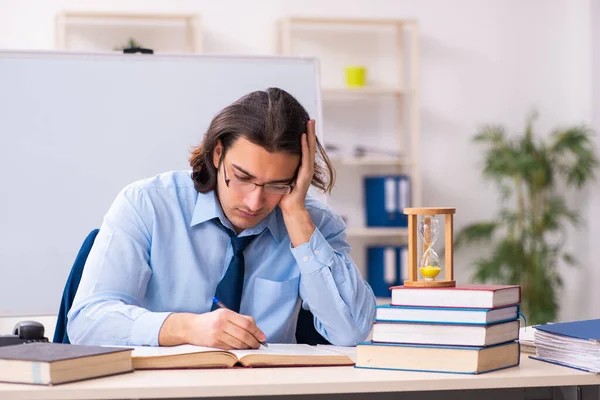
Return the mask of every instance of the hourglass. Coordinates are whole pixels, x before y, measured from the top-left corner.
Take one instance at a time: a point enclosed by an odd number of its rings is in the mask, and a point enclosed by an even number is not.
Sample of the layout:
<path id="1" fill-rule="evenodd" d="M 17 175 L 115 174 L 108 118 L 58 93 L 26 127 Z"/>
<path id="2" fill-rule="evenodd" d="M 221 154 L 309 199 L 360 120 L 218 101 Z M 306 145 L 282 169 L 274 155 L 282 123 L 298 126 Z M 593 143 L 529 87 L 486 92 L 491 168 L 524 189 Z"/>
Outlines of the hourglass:
<path id="1" fill-rule="evenodd" d="M 408 215 L 408 279 L 403 282 L 406 287 L 455 287 L 455 282 L 453 276 L 453 216 L 456 208 L 405 208 L 403 213 Z M 445 246 L 444 266 L 440 264 L 439 257 L 434 248 L 440 233 L 440 223 L 436 215 L 445 215 L 444 221 L 445 229 L 444 234 Z M 422 253 L 417 252 L 417 235 L 419 235 L 423 244 Z M 443 279 L 439 277 L 443 269 Z"/>

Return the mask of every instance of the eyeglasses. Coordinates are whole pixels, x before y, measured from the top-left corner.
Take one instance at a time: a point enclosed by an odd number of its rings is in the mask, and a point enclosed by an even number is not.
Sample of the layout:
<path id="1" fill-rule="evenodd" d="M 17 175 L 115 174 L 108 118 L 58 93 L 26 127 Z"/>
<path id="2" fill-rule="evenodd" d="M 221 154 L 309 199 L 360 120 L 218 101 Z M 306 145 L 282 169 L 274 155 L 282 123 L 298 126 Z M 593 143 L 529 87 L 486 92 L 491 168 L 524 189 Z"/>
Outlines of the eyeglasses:
<path id="1" fill-rule="evenodd" d="M 223 166 L 224 178 L 227 187 L 234 189 L 241 193 L 246 194 L 253 192 L 257 186 L 263 187 L 265 192 L 269 194 L 278 195 L 285 195 L 291 193 L 294 188 L 294 185 L 270 184 L 262 184 L 246 181 L 235 180 L 227 178 L 227 173 L 225 163 L 221 162 Z"/>

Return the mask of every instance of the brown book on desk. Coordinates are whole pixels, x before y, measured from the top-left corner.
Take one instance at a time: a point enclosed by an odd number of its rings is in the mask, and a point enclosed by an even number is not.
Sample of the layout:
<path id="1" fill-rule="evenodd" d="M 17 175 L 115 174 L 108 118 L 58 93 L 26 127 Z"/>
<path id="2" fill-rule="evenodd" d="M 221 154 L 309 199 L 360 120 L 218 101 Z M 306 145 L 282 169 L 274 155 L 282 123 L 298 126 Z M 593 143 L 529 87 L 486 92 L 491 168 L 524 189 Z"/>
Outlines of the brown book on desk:
<path id="1" fill-rule="evenodd" d="M 303 366 L 332 366 L 355 365 L 350 356 L 307 345 L 289 344 L 269 344 L 268 348 L 262 347 L 256 350 L 222 350 L 213 348 L 189 345 L 184 345 L 169 347 L 135 347 L 132 355 L 134 368 L 139 369 L 201 368 L 228 368 L 236 366 L 249 367 L 280 367 Z"/>
<path id="2" fill-rule="evenodd" d="M 517 341 L 510 342 L 487 347 L 450 346 L 432 345 L 400 344 L 378 343 L 371 342 L 359 343 L 356 348 L 356 368 L 401 370 L 412 371 L 475 374 L 479 374 L 516 366 L 520 363 L 519 345 Z"/>
<path id="3" fill-rule="evenodd" d="M 129 372 L 133 371 L 131 354 L 132 350 L 127 348 L 120 348 L 96 346 L 89 346 L 39 342 L 0 347 L 0 381 L 7 382 L 32 384 L 51 385 Z"/>

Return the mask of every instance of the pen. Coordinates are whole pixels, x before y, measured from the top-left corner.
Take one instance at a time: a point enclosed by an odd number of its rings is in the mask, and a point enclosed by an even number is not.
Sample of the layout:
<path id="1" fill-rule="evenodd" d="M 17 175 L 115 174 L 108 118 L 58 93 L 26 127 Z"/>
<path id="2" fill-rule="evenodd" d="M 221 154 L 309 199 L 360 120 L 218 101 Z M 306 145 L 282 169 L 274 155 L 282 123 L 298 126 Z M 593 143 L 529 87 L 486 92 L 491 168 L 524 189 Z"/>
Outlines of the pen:
<path id="1" fill-rule="evenodd" d="M 228 309 L 228 307 L 223 304 L 218 298 L 214 297 L 213 298 L 213 303 L 217 305 L 219 308 Z M 258 342 L 265 347 L 269 347 L 266 342 L 260 341 Z"/>

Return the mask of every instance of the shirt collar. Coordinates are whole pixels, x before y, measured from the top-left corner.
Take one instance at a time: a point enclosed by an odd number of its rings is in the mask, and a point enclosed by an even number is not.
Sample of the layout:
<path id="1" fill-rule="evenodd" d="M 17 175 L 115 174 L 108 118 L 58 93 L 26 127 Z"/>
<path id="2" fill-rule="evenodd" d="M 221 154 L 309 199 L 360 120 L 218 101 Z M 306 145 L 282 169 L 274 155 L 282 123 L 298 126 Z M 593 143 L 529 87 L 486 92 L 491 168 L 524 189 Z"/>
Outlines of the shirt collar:
<path id="1" fill-rule="evenodd" d="M 214 191 L 211 191 L 207 193 L 197 193 L 197 196 L 190 226 L 194 226 L 216 218 L 219 218 L 223 223 L 224 217 L 221 208 L 216 199 Z"/>
<path id="2" fill-rule="evenodd" d="M 234 230 L 230 222 L 225 216 L 213 190 L 207 193 L 198 193 L 191 221 L 190 226 L 198 225 L 216 218 L 218 218 L 224 226 L 232 230 Z M 266 228 L 269 230 L 276 241 L 280 242 L 285 234 L 285 227 L 280 209 L 277 206 L 268 216 L 255 227 L 242 232 L 242 236 L 253 235 L 261 233 Z"/>
<path id="3" fill-rule="evenodd" d="M 271 233 L 276 241 L 280 243 L 287 233 L 280 208 L 277 206 L 267 217 L 261 224 L 264 223 Z"/>

